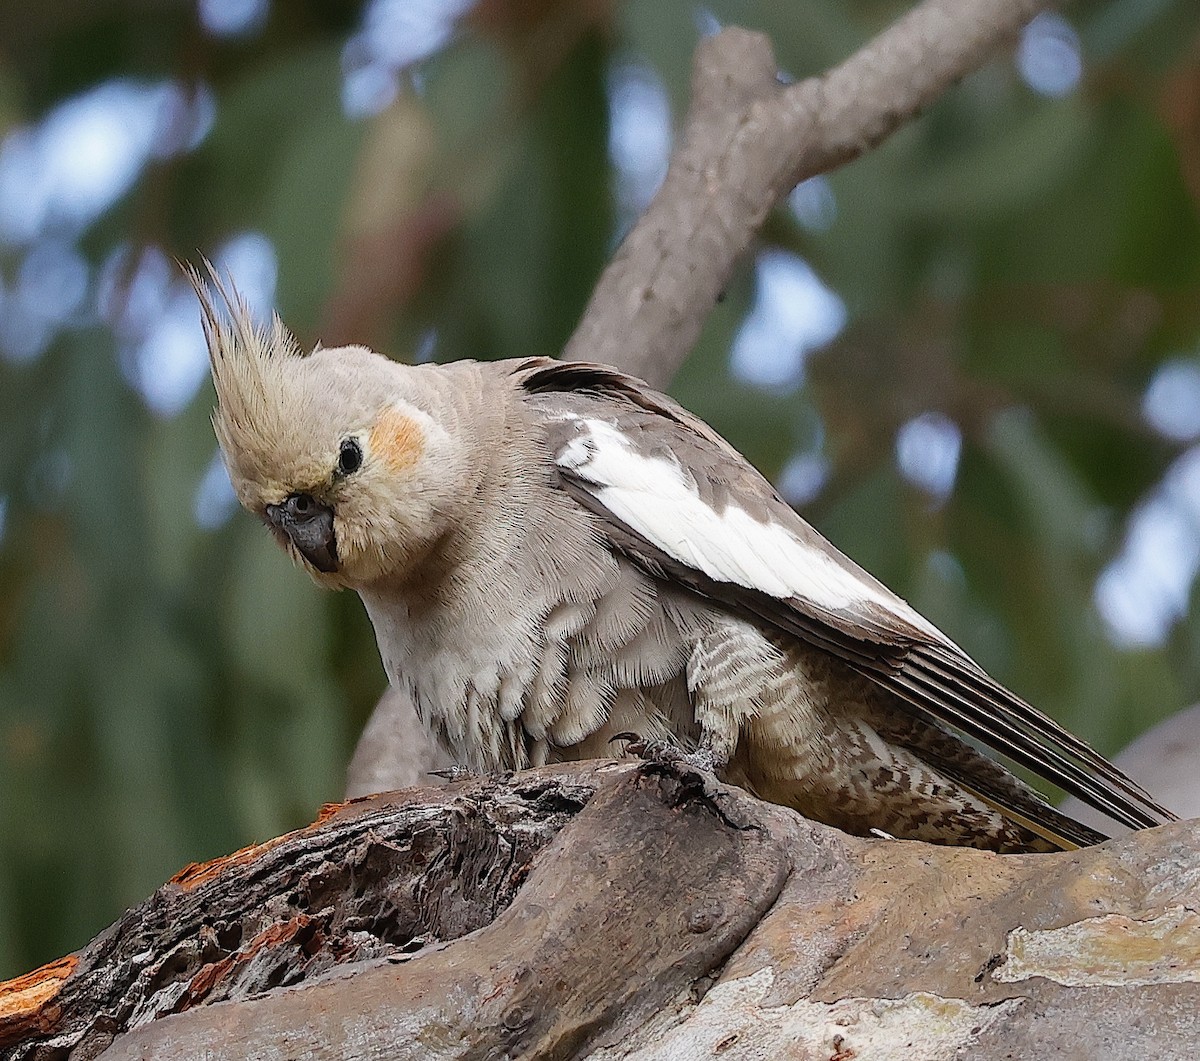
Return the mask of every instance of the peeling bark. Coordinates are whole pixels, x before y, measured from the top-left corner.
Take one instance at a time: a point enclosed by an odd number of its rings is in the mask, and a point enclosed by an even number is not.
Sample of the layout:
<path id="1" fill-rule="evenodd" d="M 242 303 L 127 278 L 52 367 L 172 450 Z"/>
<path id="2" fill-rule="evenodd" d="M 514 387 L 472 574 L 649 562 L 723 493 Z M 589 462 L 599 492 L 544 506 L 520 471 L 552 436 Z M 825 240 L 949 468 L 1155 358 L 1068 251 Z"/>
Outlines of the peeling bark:
<path id="1" fill-rule="evenodd" d="M 332 808 L 312 826 L 202 865 L 188 867 L 72 958 L 0 988 L 0 1047 L 11 1046 L 13 1057 L 96 1056 L 117 1033 L 167 1015 L 309 981 L 338 966 L 403 955 L 491 924 L 519 889 L 534 856 L 592 796 L 596 785 L 588 772 L 574 779 L 527 775 L 509 784 L 479 782 L 450 790 L 418 789 Z"/>

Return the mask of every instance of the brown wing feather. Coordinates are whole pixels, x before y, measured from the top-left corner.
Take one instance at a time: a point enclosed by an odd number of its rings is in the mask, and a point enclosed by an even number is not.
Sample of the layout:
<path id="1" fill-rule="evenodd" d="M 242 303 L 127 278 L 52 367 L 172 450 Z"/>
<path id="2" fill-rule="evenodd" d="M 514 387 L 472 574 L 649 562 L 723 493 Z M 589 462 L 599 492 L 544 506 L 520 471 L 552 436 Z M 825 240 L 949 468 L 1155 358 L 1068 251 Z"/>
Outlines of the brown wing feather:
<path id="1" fill-rule="evenodd" d="M 1086 846 L 1101 842 L 1108 837 L 1059 812 L 1002 766 L 941 726 L 906 712 L 890 711 L 875 716 L 871 723 L 884 740 L 912 751 L 946 777 L 1044 837 L 1056 841 L 1059 846 Z"/>
<path id="2" fill-rule="evenodd" d="M 846 613 L 818 608 L 799 598 L 783 599 L 713 579 L 669 556 L 606 510 L 591 484 L 560 468 L 561 486 L 602 520 L 613 545 L 654 576 L 678 582 L 741 613 L 753 615 L 840 658 L 896 695 L 898 703 L 939 732 L 944 725 L 980 742 L 1131 828 L 1152 826 L 1176 818 L 1131 779 L 1064 728 L 989 677 L 952 642 L 936 640 L 904 619 L 878 606 L 864 605 Z M 656 447 L 666 446 L 702 487 L 752 513 L 782 523 L 805 544 L 821 549 L 871 587 L 884 588 L 807 525 L 733 447 L 704 422 L 638 380 L 603 366 L 531 358 L 515 369 L 529 395 L 555 395 L 552 414 L 573 396 L 587 400 L 578 411 L 594 416 L 593 398 L 604 401 L 603 412 L 631 436 L 654 431 Z M 1003 808 L 1077 842 L 1094 842 L 1101 837 L 1049 807 L 1028 805 L 993 786 L 979 792 Z M 662 431 L 663 419 L 675 426 L 673 432 Z M 965 779 L 979 789 L 980 778 Z"/>

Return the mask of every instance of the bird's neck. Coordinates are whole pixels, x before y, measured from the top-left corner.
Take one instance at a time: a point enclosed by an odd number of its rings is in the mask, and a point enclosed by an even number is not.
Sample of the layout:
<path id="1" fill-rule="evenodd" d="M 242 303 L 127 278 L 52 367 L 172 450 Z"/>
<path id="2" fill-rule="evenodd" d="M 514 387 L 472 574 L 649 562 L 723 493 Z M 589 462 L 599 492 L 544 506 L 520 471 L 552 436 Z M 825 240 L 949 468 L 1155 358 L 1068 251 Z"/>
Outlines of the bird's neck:
<path id="1" fill-rule="evenodd" d="M 544 440 L 531 425 L 511 416 L 494 437 L 482 440 L 478 452 L 489 454 L 486 462 L 478 466 L 454 521 L 399 573 L 358 589 L 375 625 L 381 653 L 402 669 L 404 656 L 436 644 L 440 650 L 496 651 L 483 632 L 538 605 L 534 601 L 544 580 L 538 572 L 544 565 L 546 550 L 554 547 L 556 535 L 547 525 L 562 522 L 565 513 L 556 510 L 566 499 L 548 488 L 549 464 Z M 476 629 L 481 643 L 471 645 Z"/>

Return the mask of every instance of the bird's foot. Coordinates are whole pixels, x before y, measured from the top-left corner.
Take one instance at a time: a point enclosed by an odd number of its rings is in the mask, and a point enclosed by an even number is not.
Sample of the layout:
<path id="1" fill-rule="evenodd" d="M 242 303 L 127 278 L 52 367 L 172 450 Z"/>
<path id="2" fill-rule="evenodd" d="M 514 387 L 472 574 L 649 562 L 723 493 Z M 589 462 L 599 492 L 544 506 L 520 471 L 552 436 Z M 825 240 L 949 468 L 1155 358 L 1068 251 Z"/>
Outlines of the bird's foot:
<path id="1" fill-rule="evenodd" d="M 621 741 L 626 742 L 625 752 L 648 762 L 688 767 L 704 773 L 717 774 L 724 764 L 712 750 L 702 746 L 690 752 L 670 741 L 659 739 L 646 740 L 636 733 L 624 732 L 610 738 L 610 743 Z"/>
<path id="2" fill-rule="evenodd" d="M 639 757 L 644 762 L 640 772 L 645 776 L 665 779 L 664 793 L 669 806 L 679 806 L 696 799 L 701 800 L 728 825 L 739 830 L 761 827 L 739 810 L 736 798 L 731 796 L 721 783 L 721 773 L 729 762 L 703 742 L 695 751 L 687 751 L 670 741 L 659 739 L 647 740 L 633 732 L 622 732 L 610 738 L 610 742 L 626 741 L 625 752 Z"/>

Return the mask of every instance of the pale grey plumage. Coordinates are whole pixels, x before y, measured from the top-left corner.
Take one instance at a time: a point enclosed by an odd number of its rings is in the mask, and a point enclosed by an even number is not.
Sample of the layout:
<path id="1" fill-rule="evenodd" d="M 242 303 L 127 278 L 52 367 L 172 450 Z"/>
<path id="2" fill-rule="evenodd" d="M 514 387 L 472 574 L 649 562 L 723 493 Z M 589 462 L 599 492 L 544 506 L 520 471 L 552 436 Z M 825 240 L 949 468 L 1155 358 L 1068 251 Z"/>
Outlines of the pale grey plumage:
<path id="1" fill-rule="evenodd" d="M 324 350 L 302 359 L 279 324 L 269 335 L 252 329 L 237 298 L 229 298 L 235 324 L 224 324 L 200 283 L 218 397 L 217 430 L 238 495 L 322 585 L 356 588 L 367 606 L 390 680 L 407 691 L 432 729 L 460 763 L 483 771 L 610 754 L 609 738 L 629 731 L 711 753 L 729 778 L 762 795 L 849 830 L 1014 850 L 1091 842 L 1099 837 L 1058 814 L 1015 778 L 942 727 L 951 723 L 1138 825 L 1169 815 L 1094 753 L 987 678 L 950 640 L 807 527 L 728 443 L 668 399 L 611 369 L 538 360 L 412 368 L 360 349 Z"/>

